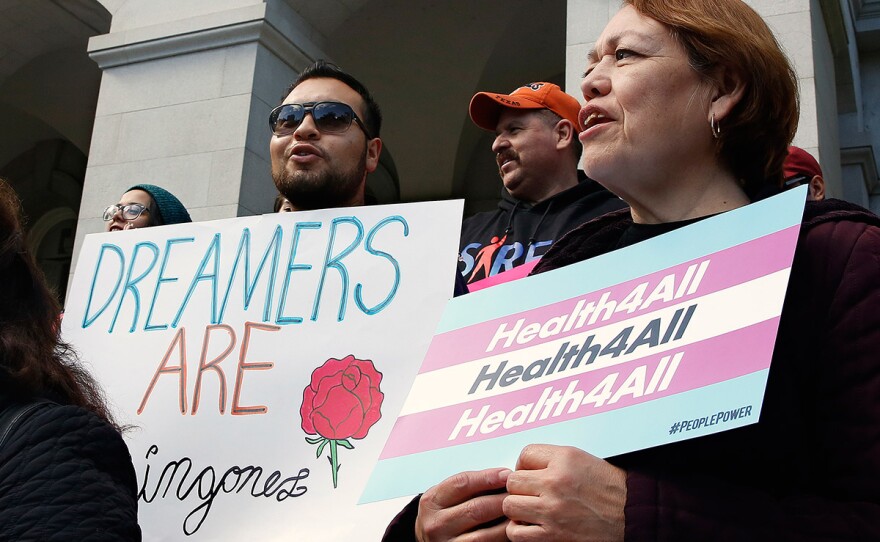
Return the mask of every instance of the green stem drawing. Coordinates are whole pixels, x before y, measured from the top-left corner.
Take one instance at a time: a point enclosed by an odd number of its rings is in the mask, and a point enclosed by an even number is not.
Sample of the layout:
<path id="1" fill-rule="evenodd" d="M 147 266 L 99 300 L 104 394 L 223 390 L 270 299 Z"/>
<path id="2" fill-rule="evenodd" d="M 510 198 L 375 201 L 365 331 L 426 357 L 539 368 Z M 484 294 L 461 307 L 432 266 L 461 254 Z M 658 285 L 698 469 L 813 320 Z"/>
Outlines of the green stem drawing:
<path id="1" fill-rule="evenodd" d="M 333 487 L 336 488 L 337 486 L 337 478 L 339 467 L 337 455 L 337 440 L 330 440 L 330 455 L 329 459 L 331 464 L 333 483 Z"/>
<path id="2" fill-rule="evenodd" d="M 328 443 L 330 447 L 330 454 L 328 457 L 331 467 L 333 483 L 333 487 L 337 489 L 338 483 L 338 472 L 341 466 L 338 460 L 338 445 L 348 449 L 354 449 L 354 446 L 346 439 L 329 439 L 322 437 L 310 438 L 306 436 L 306 441 L 311 444 L 318 446 L 316 453 L 316 457 L 320 457 L 323 450 Z"/>

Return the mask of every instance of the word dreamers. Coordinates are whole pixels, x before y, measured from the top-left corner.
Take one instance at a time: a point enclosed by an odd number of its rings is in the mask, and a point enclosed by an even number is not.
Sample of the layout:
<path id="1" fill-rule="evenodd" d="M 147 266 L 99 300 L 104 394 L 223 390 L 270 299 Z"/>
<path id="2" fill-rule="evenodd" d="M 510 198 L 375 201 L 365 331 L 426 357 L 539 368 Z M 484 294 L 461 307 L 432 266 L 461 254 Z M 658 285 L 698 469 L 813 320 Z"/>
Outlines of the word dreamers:
<path id="1" fill-rule="evenodd" d="M 508 361 L 504 360 L 494 367 L 489 364 L 484 365 L 467 394 L 474 394 L 483 386 L 485 391 L 491 391 L 495 386 L 506 387 L 521 381 L 525 382 L 577 368 L 583 365 L 593 364 L 599 356 L 609 356 L 615 358 L 623 354 L 629 355 L 637 350 L 650 348 L 682 339 L 698 305 L 694 304 L 684 308 L 680 308 L 675 311 L 669 321 L 664 323 L 664 319 L 659 317 L 651 320 L 638 333 L 634 341 L 629 342 L 635 331 L 635 326 L 626 326 L 611 341 L 604 345 L 595 341 L 596 335 L 591 333 L 580 344 L 570 345 L 569 341 L 562 344 L 553 358 L 547 357 L 536 360 L 527 365 L 517 365 L 507 368 Z"/>
<path id="2" fill-rule="evenodd" d="M 652 285 L 650 281 L 640 283 L 620 301 L 611 298 L 611 292 L 604 292 L 597 301 L 579 300 L 573 310 L 568 314 L 559 315 L 544 322 L 534 322 L 526 324 L 525 318 L 521 318 L 508 330 L 508 323 L 501 323 L 487 347 L 485 352 L 491 352 L 501 343 L 504 348 L 510 348 L 513 344 L 524 345 L 536 338 L 544 339 L 589 325 L 595 324 L 598 320 L 607 321 L 616 313 L 623 312 L 629 314 L 650 308 L 655 302 L 669 302 L 695 293 L 701 282 L 710 263 L 708 259 L 696 264 L 690 265 L 678 281 L 675 273 L 668 274 L 661 278 L 645 298 L 645 294 Z"/>
<path id="3" fill-rule="evenodd" d="M 628 375 L 620 382 L 621 372 L 616 372 L 608 374 L 588 392 L 579 389 L 580 380 L 571 380 L 564 391 L 550 386 L 545 388 L 537 401 L 515 407 L 509 410 L 497 410 L 490 413 L 490 405 L 485 405 L 475 414 L 471 408 L 465 410 L 448 437 L 449 441 L 457 439 L 462 431 L 466 431 L 465 437 L 474 437 L 478 432 L 482 435 L 488 435 L 500 429 L 510 430 L 522 426 L 568 414 L 573 415 L 582 407 L 591 405 L 595 408 L 614 404 L 623 398 L 630 397 L 634 399 L 664 391 L 668 388 L 683 357 L 683 351 L 672 355 L 662 357 L 653 373 L 648 379 L 648 365 L 640 365 L 632 369 Z"/>
<path id="4" fill-rule="evenodd" d="M 401 277 L 400 264 L 393 255 L 378 248 L 377 236 L 388 242 L 388 236 L 409 236 L 409 225 L 403 217 L 395 215 L 384 218 L 367 231 L 361 220 L 353 216 L 334 217 L 325 233 L 320 231 L 326 225 L 321 222 L 296 222 L 291 233 L 277 225 L 265 246 L 252 248 L 252 235 L 249 228 L 242 228 L 234 253 L 223 252 L 222 247 L 231 245 L 222 233 L 215 233 L 198 261 L 184 254 L 196 240 L 195 236 L 166 239 L 163 249 L 151 241 L 138 242 L 128 253 L 114 243 L 103 243 L 97 258 L 81 326 L 86 329 L 102 318 L 109 320 L 108 334 L 114 331 L 124 304 L 133 307 L 128 331 L 133 333 L 141 323 L 145 332 L 177 327 L 196 292 L 206 288 L 210 298 L 211 325 L 222 324 L 231 302 L 240 301 L 242 310 L 248 310 L 258 290 L 263 290 L 262 321 L 278 325 L 301 324 L 305 316 L 289 314 L 288 295 L 303 287 L 304 279 L 318 273 L 308 284 L 317 284 L 311 295 L 310 321 L 317 321 L 325 288 L 332 279 L 339 285 L 337 321 L 343 321 L 350 296 L 361 313 L 369 315 L 377 314 L 390 304 L 396 295 Z M 345 260 L 358 250 L 384 261 L 391 280 L 384 280 L 382 287 L 357 281 L 351 289 L 352 276 L 357 277 L 360 269 L 349 266 Z M 313 261 L 300 261 L 297 257 L 302 244 L 322 247 L 323 258 Z M 166 316 L 159 316 L 156 308 L 173 310 Z M 183 280 L 189 285 L 185 290 L 172 284 Z M 382 275 L 371 269 L 365 276 Z M 200 261 L 195 267 L 186 263 Z M 142 308 L 147 313 L 141 321 Z M 338 238 L 351 239 L 341 243 Z"/>
<path id="5" fill-rule="evenodd" d="M 151 465 L 147 464 L 137 498 L 151 504 L 160 493 L 163 499 L 167 497 L 170 489 L 176 484 L 171 496 L 182 502 L 195 492 L 195 496 L 202 502 L 185 517 L 182 526 L 184 534 L 189 536 L 197 532 L 209 515 L 215 499 L 221 492 L 228 494 L 243 492 L 254 498 L 273 498 L 280 503 L 291 497 L 299 497 L 305 494 L 308 489 L 302 482 L 311 474 L 308 468 L 301 468 L 296 475 L 284 478 L 280 471 L 276 470 L 261 481 L 264 471 L 263 467 L 251 465 L 229 467 L 218 479 L 217 472 L 213 466 L 207 466 L 192 478 L 188 478 L 193 468 L 193 462 L 188 456 L 177 460 L 171 460 L 162 468 L 158 480 L 151 479 Z M 152 455 L 158 455 L 159 447 L 153 443 L 146 453 L 146 460 L 149 461 Z"/>

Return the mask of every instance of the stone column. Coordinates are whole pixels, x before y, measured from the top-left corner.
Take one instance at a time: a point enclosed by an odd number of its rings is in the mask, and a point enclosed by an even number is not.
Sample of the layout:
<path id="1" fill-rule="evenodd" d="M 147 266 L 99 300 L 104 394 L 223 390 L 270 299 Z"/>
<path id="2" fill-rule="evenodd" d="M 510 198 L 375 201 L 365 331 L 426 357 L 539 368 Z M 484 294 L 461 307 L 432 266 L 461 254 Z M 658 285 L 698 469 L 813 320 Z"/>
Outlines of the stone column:
<path id="1" fill-rule="evenodd" d="M 323 55 L 319 35 L 283 0 L 188 0 L 184 5 L 174 0 L 121 0 L 104 0 L 113 15 L 110 33 L 91 38 L 88 53 L 103 72 L 79 218 L 74 260 L 85 234 L 104 230 L 100 212 L 134 183 L 153 183 L 168 189 L 184 203 L 195 221 L 208 220 L 271 212 L 275 189 L 270 176 L 267 115 L 299 71 Z"/>

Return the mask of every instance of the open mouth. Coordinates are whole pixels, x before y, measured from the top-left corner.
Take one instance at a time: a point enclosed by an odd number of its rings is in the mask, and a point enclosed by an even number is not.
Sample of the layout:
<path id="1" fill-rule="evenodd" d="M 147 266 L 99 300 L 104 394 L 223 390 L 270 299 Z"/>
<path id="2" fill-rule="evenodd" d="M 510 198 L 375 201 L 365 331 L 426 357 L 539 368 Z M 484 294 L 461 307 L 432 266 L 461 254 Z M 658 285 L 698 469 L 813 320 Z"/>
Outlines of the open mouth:
<path id="1" fill-rule="evenodd" d="M 596 112 L 592 112 L 581 121 L 584 131 L 596 125 L 601 123 L 611 121 L 605 115 Z"/>
<path id="2" fill-rule="evenodd" d="M 321 152 L 317 148 L 312 145 L 306 144 L 298 144 L 293 147 L 288 154 L 288 158 L 298 158 L 321 157 Z"/>
<path id="3" fill-rule="evenodd" d="M 503 169 L 506 165 L 514 161 L 515 157 L 508 154 L 501 154 L 497 156 L 496 161 L 499 169 Z"/>

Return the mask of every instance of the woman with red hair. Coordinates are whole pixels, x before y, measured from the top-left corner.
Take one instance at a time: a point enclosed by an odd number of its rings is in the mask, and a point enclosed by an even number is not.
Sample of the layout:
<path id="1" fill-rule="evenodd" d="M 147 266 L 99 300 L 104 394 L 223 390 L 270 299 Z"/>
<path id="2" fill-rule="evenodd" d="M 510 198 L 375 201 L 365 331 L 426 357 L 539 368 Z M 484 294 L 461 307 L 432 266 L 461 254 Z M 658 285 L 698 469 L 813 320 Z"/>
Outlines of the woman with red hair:
<path id="1" fill-rule="evenodd" d="M 760 421 L 753 425 L 603 460 L 577 448 L 532 444 L 521 451 L 515 471 L 500 468 L 459 474 L 431 488 L 404 511 L 389 528 L 385 540 L 549 541 L 610 540 L 679 541 L 880 540 L 880 257 L 880 218 L 856 206 L 835 200 L 807 203 L 775 346 Z M 629 0 L 607 25 L 589 55 L 581 88 L 586 103 L 580 113 L 584 172 L 630 204 L 630 210 L 606 214 L 568 233 L 545 254 L 533 273 L 544 272 L 625 247 L 716 214 L 748 205 L 756 195 L 782 185 L 783 163 L 798 120 L 797 80 L 767 24 L 741 0 Z"/>

